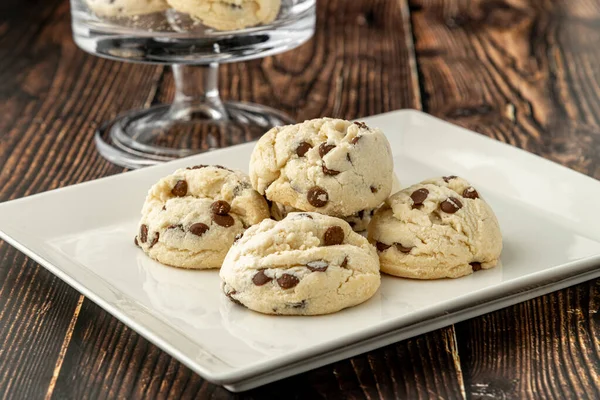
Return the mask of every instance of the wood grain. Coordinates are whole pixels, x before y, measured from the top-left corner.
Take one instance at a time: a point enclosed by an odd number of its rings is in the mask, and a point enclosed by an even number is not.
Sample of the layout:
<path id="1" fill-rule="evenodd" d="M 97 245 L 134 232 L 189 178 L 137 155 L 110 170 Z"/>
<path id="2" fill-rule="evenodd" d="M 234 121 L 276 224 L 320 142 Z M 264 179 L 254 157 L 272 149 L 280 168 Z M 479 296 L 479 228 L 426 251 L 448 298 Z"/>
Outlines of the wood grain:
<path id="1" fill-rule="evenodd" d="M 459 348 L 463 364 L 470 367 L 464 369 L 466 389 L 473 398 L 525 398 L 537 393 L 538 398 L 575 399 L 600 398 L 600 342 L 598 334 L 599 321 L 596 315 L 600 306 L 600 280 L 587 283 L 539 298 L 458 325 Z"/>
<path id="2" fill-rule="evenodd" d="M 600 134 L 595 110 L 598 104 L 598 56 L 591 44 L 600 37 L 600 32 L 568 13 L 570 2 L 485 0 L 440 2 L 435 0 L 412 0 L 412 17 L 424 110 L 432 114 L 540 155 L 592 176 L 600 177 L 598 154 L 600 147 Z"/>
<path id="3" fill-rule="evenodd" d="M 596 178 L 600 178 L 600 129 L 598 115 L 598 74 L 600 62 L 595 46 L 600 34 L 597 23 L 600 13 L 600 1 L 534 1 L 518 0 L 458 1 L 412 0 L 411 4 L 417 62 L 425 111 L 486 135 L 538 154 Z M 597 319 L 599 280 L 543 297 L 457 325 L 457 334 L 467 393 L 472 398 L 598 398 L 600 394 L 599 342 Z"/>
<path id="4" fill-rule="evenodd" d="M 5 200 L 54 188 L 63 175 L 58 172 L 67 154 L 65 146 L 51 147 L 61 141 L 57 134 L 50 136 L 50 131 L 57 128 L 56 119 L 61 104 L 50 113 L 43 99 L 51 89 L 52 83 L 51 77 L 59 56 L 52 51 L 52 39 L 44 36 L 59 11 L 60 2 L 54 1 L 29 2 L 31 7 L 18 12 L 21 7 L 14 1 L 5 1 L 0 6 L 0 130 L 1 134 L 0 161 L 2 166 L 0 174 L 0 199 Z M 69 332 L 69 326 L 81 296 L 60 280 L 3 242 L 0 247 L 0 390 L 3 398 L 43 398 L 52 379 L 63 343 Z M 52 148 L 58 158 L 47 157 Z M 82 177 L 92 177 L 82 172 Z"/>

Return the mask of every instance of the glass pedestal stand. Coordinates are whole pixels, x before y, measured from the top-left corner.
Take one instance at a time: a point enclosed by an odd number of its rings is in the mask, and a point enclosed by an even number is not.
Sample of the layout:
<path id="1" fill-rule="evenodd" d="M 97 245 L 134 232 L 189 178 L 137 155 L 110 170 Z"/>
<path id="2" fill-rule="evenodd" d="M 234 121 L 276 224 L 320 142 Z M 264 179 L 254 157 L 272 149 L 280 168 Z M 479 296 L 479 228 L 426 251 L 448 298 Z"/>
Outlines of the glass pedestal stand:
<path id="1" fill-rule="evenodd" d="M 218 84 L 219 64 L 251 60 L 285 52 L 300 46 L 313 36 L 316 22 L 315 0 L 279 0 L 260 4 L 266 7 L 278 7 L 277 15 L 261 24 L 228 30 L 215 29 L 214 13 L 192 15 L 182 10 L 163 0 L 134 1 L 130 0 L 71 0 L 73 36 L 77 45 L 91 54 L 123 62 L 172 65 L 176 90 L 173 103 L 125 113 L 100 127 L 95 134 L 95 142 L 101 155 L 115 164 L 130 168 L 140 168 L 215 149 L 254 140 L 274 126 L 292 123 L 291 119 L 277 110 L 256 104 L 222 101 L 219 95 Z M 215 10 L 221 10 L 226 18 L 233 16 L 251 17 L 255 13 L 265 11 L 256 9 L 258 2 L 231 1 L 217 4 Z M 230 8 L 223 8 L 223 4 L 230 4 Z"/>
<path id="2" fill-rule="evenodd" d="M 101 155 L 112 163 L 129 168 L 140 168 L 207 151 L 253 140 L 274 126 L 289 124 L 294 121 L 281 112 L 271 108 L 255 104 L 239 102 L 223 102 L 219 96 L 218 83 L 218 63 L 196 66 L 179 64 L 172 66 L 176 90 L 173 104 L 155 106 L 147 109 L 129 112 L 100 127 L 95 134 L 95 143 Z"/>

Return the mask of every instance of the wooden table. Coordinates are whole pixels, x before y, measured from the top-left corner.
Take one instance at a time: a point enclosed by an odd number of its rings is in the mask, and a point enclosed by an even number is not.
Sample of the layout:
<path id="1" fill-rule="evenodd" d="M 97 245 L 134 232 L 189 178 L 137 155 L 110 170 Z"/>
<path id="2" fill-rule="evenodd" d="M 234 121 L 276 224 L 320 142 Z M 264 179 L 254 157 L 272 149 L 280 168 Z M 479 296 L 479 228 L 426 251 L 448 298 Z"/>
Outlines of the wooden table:
<path id="1" fill-rule="evenodd" d="M 259 102 L 285 110 L 300 120 L 321 116 L 355 118 L 402 108 L 416 108 L 539 155 L 600 179 L 600 0 L 320 0 L 318 30 L 313 41 L 290 53 L 252 62 L 229 65 L 221 70 L 221 87 L 224 98 Z M 214 398 L 339 398 L 362 399 L 416 398 L 600 398 L 600 280 L 589 282 L 235 396 L 206 382 L 4 242 L 0 246 L 0 391 L 3 398 Z M 63 0 L 1 0 L 0 7 L 0 197 L 2 201 L 123 172 L 98 156 L 92 141 L 93 128 L 122 111 L 168 101 L 173 95 L 172 75 L 168 68 L 111 62 L 85 54 L 72 43 L 68 2 Z"/>

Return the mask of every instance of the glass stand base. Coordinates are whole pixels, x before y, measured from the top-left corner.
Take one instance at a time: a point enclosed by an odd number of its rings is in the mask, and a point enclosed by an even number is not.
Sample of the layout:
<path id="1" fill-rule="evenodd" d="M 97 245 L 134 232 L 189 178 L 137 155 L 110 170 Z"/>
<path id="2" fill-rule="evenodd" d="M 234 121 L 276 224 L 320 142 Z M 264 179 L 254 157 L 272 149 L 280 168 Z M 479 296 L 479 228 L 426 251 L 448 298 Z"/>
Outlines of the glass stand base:
<path id="1" fill-rule="evenodd" d="M 133 169 L 154 165 L 195 154 L 256 140 L 263 134 L 273 127 L 295 123 L 288 116 L 272 108 L 254 104 L 237 102 L 225 102 L 216 107 L 197 105 L 191 108 L 174 105 L 162 105 L 143 110 L 129 112 L 100 127 L 95 133 L 95 143 L 100 154 L 109 161 L 120 166 Z"/>

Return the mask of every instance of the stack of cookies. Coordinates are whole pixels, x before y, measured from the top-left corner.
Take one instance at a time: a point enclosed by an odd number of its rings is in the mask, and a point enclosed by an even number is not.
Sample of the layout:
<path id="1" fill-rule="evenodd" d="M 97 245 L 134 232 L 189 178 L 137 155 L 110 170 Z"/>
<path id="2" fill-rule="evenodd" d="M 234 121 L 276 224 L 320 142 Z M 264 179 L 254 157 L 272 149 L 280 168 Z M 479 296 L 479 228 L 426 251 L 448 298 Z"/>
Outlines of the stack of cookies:
<path id="1" fill-rule="evenodd" d="M 420 183 L 390 196 L 394 181 L 392 150 L 383 132 L 361 123 L 323 118 L 294 125 L 274 128 L 260 139 L 252 153 L 249 176 L 220 166 L 199 166 L 176 171 L 153 186 L 147 197 L 136 243 L 153 259 L 171 266 L 196 269 L 221 268 L 222 291 L 230 300 L 261 313 L 287 315 L 315 315 L 332 313 L 361 303 L 372 297 L 380 286 L 380 271 L 400 277 L 421 279 L 455 278 L 497 265 L 502 246 L 502 240 L 498 223 L 491 208 L 483 201 L 476 189 L 461 178 L 449 176 Z M 368 239 L 358 233 L 368 228 Z"/>

